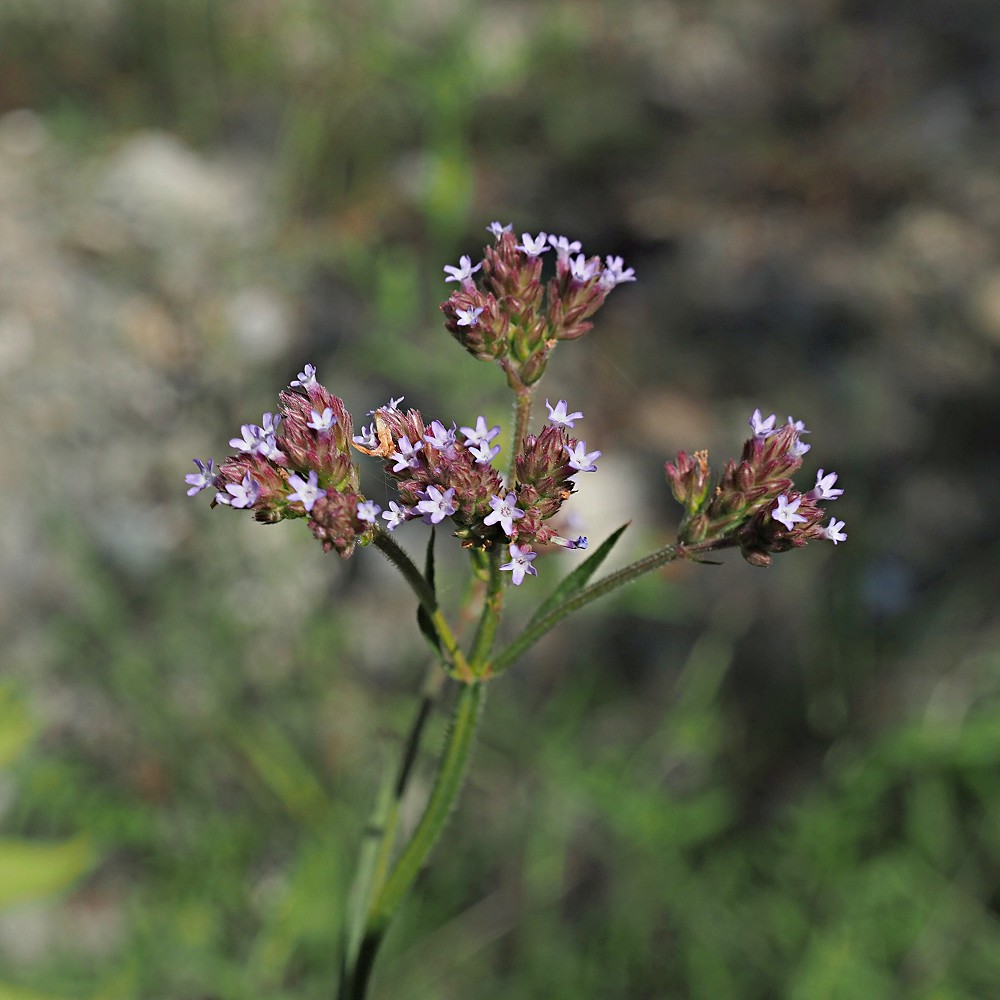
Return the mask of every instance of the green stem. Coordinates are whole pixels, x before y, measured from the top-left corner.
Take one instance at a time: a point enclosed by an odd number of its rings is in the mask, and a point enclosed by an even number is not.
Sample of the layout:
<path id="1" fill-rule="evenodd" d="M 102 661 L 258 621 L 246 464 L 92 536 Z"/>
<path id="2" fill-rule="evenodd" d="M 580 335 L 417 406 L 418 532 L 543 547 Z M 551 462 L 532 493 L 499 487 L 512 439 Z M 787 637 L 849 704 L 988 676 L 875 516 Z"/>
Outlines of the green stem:
<path id="1" fill-rule="evenodd" d="M 489 655 L 502 613 L 504 591 L 503 586 L 504 581 L 499 571 L 499 564 L 502 553 L 499 548 L 495 548 L 489 553 L 487 590 L 478 624 L 467 659 L 472 670 L 477 674 Z"/>
<path id="2" fill-rule="evenodd" d="M 532 403 L 532 387 L 523 386 L 516 391 L 514 410 L 514 418 L 511 439 L 511 457 L 507 480 L 508 484 L 512 486 L 516 478 L 516 459 L 520 454 L 523 441 L 527 433 L 531 415 Z"/>
<path id="3" fill-rule="evenodd" d="M 422 817 L 371 908 L 355 966 L 346 992 L 341 994 L 345 1000 L 363 1000 L 377 953 L 390 921 L 421 870 L 441 834 L 462 786 L 482 706 L 485 687 L 481 682 L 465 684 L 461 689 L 447 737 L 436 781 Z"/>
<path id="4" fill-rule="evenodd" d="M 388 533 L 380 530 L 375 533 L 374 543 L 400 571 L 404 578 L 410 586 L 431 622 L 440 641 L 445 662 L 455 678 L 467 682 L 472 679 L 473 673 L 446 619 L 439 609 L 435 595 L 428 582 L 407 554 Z"/>
<path id="5" fill-rule="evenodd" d="M 502 672 L 530 647 L 564 618 L 595 600 L 655 569 L 681 558 L 689 558 L 736 544 L 731 540 L 724 539 L 704 542 L 693 545 L 671 544 L 623 568 L 600 579 L 554 608 L 550 613 L 528 628 L 480 671 L 480 677 L 489 678 Z"/>

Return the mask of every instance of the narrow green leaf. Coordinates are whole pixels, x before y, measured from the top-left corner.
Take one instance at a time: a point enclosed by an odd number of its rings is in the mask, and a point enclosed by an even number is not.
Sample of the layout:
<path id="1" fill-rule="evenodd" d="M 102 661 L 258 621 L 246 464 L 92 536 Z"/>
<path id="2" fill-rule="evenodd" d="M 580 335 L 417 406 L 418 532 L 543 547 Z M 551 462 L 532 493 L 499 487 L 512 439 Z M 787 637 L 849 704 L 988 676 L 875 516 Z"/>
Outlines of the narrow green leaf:
<path id="1" fill-rule="evenodd" d="M 417 610 L 417 621 L 421 632 L 436 651 L 440 653 L 440 637 L 422 603 Z M 429 536 L 424 575 L 432 593 L 436 597 L 434 552 L 435 530 L 433 526 Z"/>
<path id="2" fill-rule="evenodd" d="M 627 522 L 614 532 L 575 569 L 565 577 L 551 594 L 536 610 L 529 622 L 527 628 L 541 620 L 555 608 L 583 589 L 600 566 L 631 522 Z"/>
<path id="3" fill-rule="evenodd" d="M 57 843 L 10 839 L 0 840 L 0 907 L 42 898 L 67 888 L 88 870 L 97 859 L 89 838 L 78 837 L 70 840 Z"/>

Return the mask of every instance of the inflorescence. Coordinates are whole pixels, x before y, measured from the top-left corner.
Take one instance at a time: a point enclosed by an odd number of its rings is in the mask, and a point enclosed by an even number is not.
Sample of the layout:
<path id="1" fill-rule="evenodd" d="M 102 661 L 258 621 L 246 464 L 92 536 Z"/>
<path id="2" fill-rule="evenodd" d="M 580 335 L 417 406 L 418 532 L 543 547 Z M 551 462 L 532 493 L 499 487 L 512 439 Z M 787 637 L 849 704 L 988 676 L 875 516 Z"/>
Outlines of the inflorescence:
<path id="1" fill-rule="evenodd" d="M 260 424 L 245 424 L 229 444 L 237 451 L 220 465 L 195 459 L 198 472 L 186 475 L 190 497 L 208 489 L 215 492 L 212 504 L 250 510 L 263 524 L 302 517 L 325 549 L 349 558 L 357 544 L 365 544 L 413 519 L 437 526 L 447 519 L 464 546 L 486 552 L 499 548 L 510 558 L 499 566 L 518 585 L 535 571 L 537 549 L 553 543 L 569 549 L 586 549 L 587 537 L 563 538 L 550 523 L 575 490 L 575 476 L 596 471 L 600 453 L 570 433 L 584 414 L 569 410 L 566 400 L 545 404 L 549 414 L 542 430 L 518 439 L 507 476 L 496 469 L 500 429 L 480 414 L 469 427 L 426 420 L 418 409 L 401 409 L 402 396 L 370 412 L 371 422 L 356 434 L 345 404 L 316 379 L 316 368 L 309 363 L 279 396 L 278 413 L 265 413 Z M 612 288 L 636 278 L 620 257 L 585 257 L 578 242 L 559 236 L 523 233 L 519 243 L 508 225 L 491 224 L 494 241 L 477 265 L 467 255 L 443 270 L 459 286 L 441 306 L 447 328 L 473 357 L 499 364 L 515 392 L 524 396 L 541 376 L 557 343 L 582 337 Z M 768 566 L 773 553 L 804 545 L 810 538 L 844 541 L 844 522 L 833 519 L 823 528 L 819 502 L 840 496 L 835 473 L 818 472 L 815 488 L 797 493 L 791 478 L 810 446 L 802 442 L 805 426 L 791 419 L 782 427 L 756 410 L 750 420 L 752 434 L 739 461 L 730 460 L 713 491 L 705 452 L 682 453 L 665 468 L 672 492 L 685 511 L 677 539 L 682 546 L 738 547 L 753 565 Z M 386 510 L 361 494 L 356 453 L 378 457 L 399 494 Z M 554 252 L 555 276 L 542 283 L 543 254 Z"/>

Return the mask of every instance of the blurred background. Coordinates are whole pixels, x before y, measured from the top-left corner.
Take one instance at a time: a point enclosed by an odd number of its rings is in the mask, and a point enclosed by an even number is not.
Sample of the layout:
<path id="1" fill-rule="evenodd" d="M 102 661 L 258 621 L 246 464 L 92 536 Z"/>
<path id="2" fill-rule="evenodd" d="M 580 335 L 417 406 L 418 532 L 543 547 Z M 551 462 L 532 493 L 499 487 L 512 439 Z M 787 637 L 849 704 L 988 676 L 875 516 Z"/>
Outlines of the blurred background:
<path id="1" fill-rule="evenodd" d="M 632 517 L 618 561 L 668 542 L 677 519 L 661 467 L 679 448 L 709 447 L 715 467 L 740 448 L 752 408 L 803 419 L 812 430 L 803 486 L 822 468 L 839 472 L 848 541 L 781 556 L 764 572 L 729 553 L 722 566 L 671 566 L 562 625 L 493 688 L 468 788 L 434 860 L 385 945 L 375 998 L 729 998 L 979 1000 L 1000 995 L 1000 653 L 996 615 L 1000 486 L 1000 8 L 991 0 L 566 0 L 546 3 L 434 0 L 0 0 L 0 417 L 7 516 L 0 523 L 0 1000 L 307 1000 L 332 996 L 340 913 L 384 753 L 397 752 L 426 662 L 409 598 L 376 552 L 328 557 L 299 523 L 266 527 L 183 494 L 192 457 L 223 459 L 240 423 L 257 420 L 307 361 L 360 418 L 392 394 L 446 421 L 505 420 L 508 402 L 500 372 L 463 354 L 440 325 L 444 264 L 480 254 L 492 219 L 581 239 L 587 253 L 622 254 L 640 280 L 615 290 L 589 337 L 557 350 L 541 393 L 586 411 L 586 442 L 605 456 L 572 505 L 593 541 Z M 511 618 L 527 614 L 574 558 L 550 556 L 511 602 Z M 458 600 L 462 565 L 441 538 L 443 600 Z M 399 538 L 419 555 L 425 529 L 410 524 Z M 371 462 L 369 496 L 389 499 Z"/>

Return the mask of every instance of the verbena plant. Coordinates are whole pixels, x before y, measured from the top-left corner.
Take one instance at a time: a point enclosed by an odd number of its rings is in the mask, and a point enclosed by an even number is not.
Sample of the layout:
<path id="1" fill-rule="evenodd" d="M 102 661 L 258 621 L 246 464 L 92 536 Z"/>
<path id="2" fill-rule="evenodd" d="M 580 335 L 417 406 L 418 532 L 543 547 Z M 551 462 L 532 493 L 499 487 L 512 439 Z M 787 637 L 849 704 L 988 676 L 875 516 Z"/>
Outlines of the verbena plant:
<path id="1" fill-rule="evenodd" d="M 487 685 L 563 618 L 642 575 L 678 559 L 701 561 L 716 551 L 736 547 L 753 566 L 769 566 L 774 554 L 803 546 L 813 539 L 844 541 L 843 522 L 832 519 L 823 527 L 821 502 L 840 496 L 836 474 L 818 470 L 814 487 L 800 492 L 792 480 L 809 448 L 801 420 L 780 424 L 755 409 L 741 456 L 730 460 L 713 480 L 705 451 L 682 453 L 665 465 L 667 483 L 684 510 L 675 541 L 592 583 L 592 578 L 628 525 L 619 526 L 544 597 L 516 637 L 502 649 L 494 649 L 507 587 L 540 575 L 534 562 L 557 546 L 579 552 L 588 549 L 587 537 L 560 535 L 560 512 L 575 490 L 575 477 L 595 472 L 601 454 L 573 435 L 584 414 L 545 400 L 547 416 L 539 432 L 531 432 L 534 395 L 556 346 L 585 335 L 611 290 L 636 278 L 620 257 L 586 257 L 579 242 L 543 233 L 518 240 L 508 225 L 491 224 L 494 241 L 479 264 L 467 256 L 443 271 L 458 287 L 442 305 L 446 327 L 473 358 L 498 364 L 515 399 L 508 454 L 501 460 L 500 429 L 480 415 L 467 427 L 432 419 L 394 399 L 370 412 L 371 423 L 356 434 L 345 404 L 318 381 L 315 366 L 307 365 L 280 395 L 277 413 L 264 413 L 261 424 L 246 424 L 230 444 L 237 451 L 220 465 L 195 459 L 198 471 L 187 476 L 189 496 L 210 489 L 214 505 L 246 510 L 263 523 L 302 518 L 324 548 L 348 559 L 358 547 L 376 546 L 401 573 L 416 597 L 418 625 L 434 652 L 435 663 L 395 772 L 378 797 L 361 855 L 341 948 L 340 1000 L 361 1000 L 367 992 L 375 957 L 392 919 L 429 856 L 461 790 Z M 431 793 L 415 829 L 402 830 L 400 810 L 433 701 L 447 681 L 460 688 Z M 478 619 L 472 637 L 464 642 L 439 605 L 435 589 L 434 528 L 446 523 L 467 553 L 470 580 L 462 616 Z M 359 454 L 379 459 L 399 494 L 386 511 L 360 492 Z M 413 520 L 432 525 L 422 570 L 396 541 L 395 531 Z M 554 256 L 554 275 L 542 280 L 546 252 Z"/>

